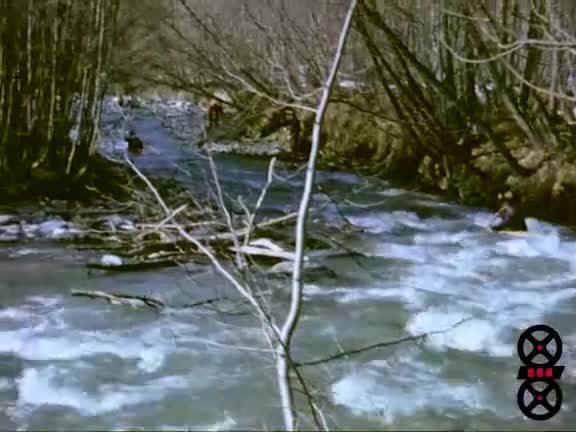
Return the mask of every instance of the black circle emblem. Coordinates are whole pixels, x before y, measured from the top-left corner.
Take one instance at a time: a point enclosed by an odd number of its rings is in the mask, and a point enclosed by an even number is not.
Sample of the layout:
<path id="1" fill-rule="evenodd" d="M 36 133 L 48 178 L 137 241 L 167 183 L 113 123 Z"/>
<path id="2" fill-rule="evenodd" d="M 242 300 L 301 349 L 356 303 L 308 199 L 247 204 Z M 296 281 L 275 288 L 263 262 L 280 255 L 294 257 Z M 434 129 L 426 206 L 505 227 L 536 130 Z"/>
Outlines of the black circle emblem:
<path id="1" fill-rule="evenodd" d="M 546 325 L 540 324 L 528 328 L 519 337 L 517 345 L 518 355 L 521 361 L 528 367 L 551 367 L 559 360 L 562 354 L 562 342 L 560 336 L 556 330 Z M 535 363 L 533 359 L 539 354 L 543 355 L 547 361 L 546 363 Z M 542 340 L 538 340 L 534 337 L 534 333 L 539 331 L 547 334 Z M 526 354 L 524 350 L 524 345 L 527 340 L 532 344 L 532 350 Z M 550 353 L 548 346 L 553 341 L 555 342 L 556 348 L 554 354 Z"/>
<path id="2" fill-rule="evenodd" d="M 518 391 L 517 400 L 519 408 L 525 416 L 533 420 L 546 420 L 551 418 L 559 412 L 562 404 L 562 393 L 560 388 L 556 381 L 552 380 L 530 380 L 522 383 Z M 534 388 L 533 384 L 538 382 L 545 383 L 545 388 L 540 391 Z M 555 401 L 553 406 L 549 401 L 548 396 L 553 392 L 555 392 Z M 541 414 L 534 413 L 535 408 L 542 406 L 546 412 Z M 527 405 L 525 402 L 525 397 L 527 392 L 532 396 L 532 400 Z"/>

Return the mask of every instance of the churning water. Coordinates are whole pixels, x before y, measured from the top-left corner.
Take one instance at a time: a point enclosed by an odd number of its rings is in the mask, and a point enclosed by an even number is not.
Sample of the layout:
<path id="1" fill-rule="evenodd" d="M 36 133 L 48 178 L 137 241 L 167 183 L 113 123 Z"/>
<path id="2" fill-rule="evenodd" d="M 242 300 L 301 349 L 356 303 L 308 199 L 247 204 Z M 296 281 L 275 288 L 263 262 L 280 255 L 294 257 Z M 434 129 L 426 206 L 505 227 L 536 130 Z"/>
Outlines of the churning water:
<path id="1" fill-rule="evenodd" d="M 321 226 L 356 253 L 324 258 L 321 264 L 325 270 L 306 277 L 304 314 L 294 344 L 298 361 L 312 360 L 345 350 L 433 331 L 425 340 L 380 348 L 316 366 L 302 367 L 302 372 L 316 388 L 333 429 L 517 429 L 571 429 L 576 422 L 576 329 L 576 238 L 557 227 L 530 220 L 530 230 L 541 235 L 522 238 L 487 232 L 480 227 L 490 215 L 485 211 L 453 205 L 427 195 L 404 191 L 346 174 L 322 173 L 318 179 L 341 205 L 340 210 L 354 228 L 350 228 L 331 204 L 312 216 L 312 226 Z M 275 429 L 282 427 L 273 363 L 259 325 L 248 315 L 203 308 L 167 311 L 137 310 L 69 296 L 72 289 L 97 290 L 153 295 L 177 306 L 232 291 L 211 267 L 198 267 L 117 275 L 88 275 L 81 263 L 87 257 L 70 248 L 26 246 L 2 248 L 0 258 L 0 429 L 86 430 Z M 524 418 L 516 404 L 518 358 L 516 354 L 516 339 L 525 328 L 535 323 L 551 324 L 563 337 L 565 351 L 560 364 L 567 366 L 560 384 L 564 393 L 563 409 L 553 419 L 539 423 Z M 220 164 L 224 185 L 243 182 L 246 190 L 257 189 L 265 180 L 265 166 L 228 156 Z M 293 208 L 301 190 L 298 178 L 278 185 L 272 192 L 265 211 Z M 262 276 L 262 284 L 275 291 L 274 304 L 278 314 L 287 306 L 289 279 Z M 161 146 L 166 137 L 158 132 L 154 145 Z M 141 118 L 139 128 L 153 127 Z"/>

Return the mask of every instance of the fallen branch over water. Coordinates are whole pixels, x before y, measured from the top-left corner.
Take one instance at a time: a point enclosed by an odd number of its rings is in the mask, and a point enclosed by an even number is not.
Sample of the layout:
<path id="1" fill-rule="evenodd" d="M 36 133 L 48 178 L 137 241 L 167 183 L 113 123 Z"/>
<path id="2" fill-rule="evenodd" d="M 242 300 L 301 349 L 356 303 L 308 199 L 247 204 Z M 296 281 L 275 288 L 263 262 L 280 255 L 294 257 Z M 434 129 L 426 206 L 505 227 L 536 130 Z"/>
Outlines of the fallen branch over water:
<path id="1" fill-rule="evenodd" d="M 161 309 L 170 308 L 164 302 L 158 299 L 142 295 L 136 295 L 117 293 L 108 293 L 96 290 L 92 291 L 76 290 L 71 291 L 71 295 L 75 297 L 85 297 L 93 299 L 102 299 L 107 301 L 108 303 L 116 305 L 127 305 L 133 308 L 145 306 L 156 309 Z M 222 301 L 231 299 L 225 297 L 217 297 L 198 301 L 193 303 L 175 307 L 170 307 L 172 309 L 186 309 L 210 305 Z"/>
<path id="2" fill-rule="evenodd" d="M 112 293 L 108 293 L 101 291 L 85 291 L 73 290 L 71 293 L 72 296 L 81 297 L 86 297 L 94 299 L 103 299 L 107 301 L 111 304 L 118 304 L 127 305 L 135 308 L 141 306 L 146 306 L 157 309 L 161 309 L 166 307 L 165 303 L 157 299 L 146 296 Z"/>
<path id="3" fill-rule="evenodd" d="M 175 237 L 166 235 L 164 228 L 172 229 L 178 227 L 173 224 L 162 227 L 159 223 L 154 231 L 162 240 L 133 240 L 143 234 L 137 228 L 134 233 L 119 244 L 114 247 L 115 251 L 124 257 L 132 257 L 129 262 L 118 256 L 117 263 L 97 262 L 87 262 L 87 268 L 119 272 L 136 271 L 177 266 L 198 258 L 205 259 L 204 254 L 200 253 L 196 247 L 186 240 L 182 240 L 179 236 Z M 298 214 L 292 213 L 280 217 L 264 221 L 246 228 L 238 229 L 232 232 L 225 232 L 205 235 L 196 237 L 198 241 L 212 245 L 213 250 L 223 253 L 227 251 L 238 252 L 253 257 L 264 257 L 289 260 L 293 260 L 293 253 L 284 251 L 281 247 L 271 248 L 269 244 L 274 244 L 270 239 L 258 238 L 251 241 L 248 245 L 227 246 L 236 238 L 249 235 L 256 228 L 269 228 L 295 219 Z"/>
<path id="4" fill-rule="evenodd" d="M 233 231 L 234 232 L 227 232 L 204 236 L 196 236 L 197 240 L 211 242 L 209 241 L 226 240 L 231 240 L 235 237 L 245 236 L 249 234 L 252 229 L 258 229 L 267 228 L 286 222 L 297 219 L 297 211 L 277 218 L 270 219 L 266 221 L 258 223 L 255 223 L 250 227 L 245 228 Z"/>

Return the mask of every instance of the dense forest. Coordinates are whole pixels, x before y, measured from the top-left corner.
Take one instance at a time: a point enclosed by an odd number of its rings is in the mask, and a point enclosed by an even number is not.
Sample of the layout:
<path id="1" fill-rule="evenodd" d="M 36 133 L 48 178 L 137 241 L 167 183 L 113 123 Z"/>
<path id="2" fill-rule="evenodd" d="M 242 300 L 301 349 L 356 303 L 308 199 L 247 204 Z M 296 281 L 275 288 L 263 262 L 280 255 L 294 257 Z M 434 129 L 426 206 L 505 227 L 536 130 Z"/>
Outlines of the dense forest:
<path id="1" fill-rule="evenodd" d="M 119 2 L 115 0 L 95 0 L 82 3 L 64 0 L 43 0 L 17 1 L 5 0 L 0 5 L 0 174 L 4 198 L 22 195 L 44 193 L 80 183 L 85 185 L 94 181 L 96 168 L 102 165 L 96 152 L 101 103 L 108 82 L 107 71 L 115 34 Z"/>
<path id="2" fill-rule="evenodd" d="M 576 75 L 574 70 L 576 5 L 569 0 L 417 1 L 386 1 L 364 0 L 359 3 L 339 75 L 340 84 L 333 92 L 323 128 L 322 164 L 387 178 L 423 189 L 442 192 L 457 200 L 477 205 L 493 206 L 498 195 L 511 189 L 519 194 L 528 213 L 570 224 L 576 219 L 573 196 L 576 178 L 573 168 L 575 132 Z M 265 124 L 268 134 L 277 111 L 290 106 L 301 123 L 297 146 L 305 152 L 311 139 L 312 117 L 305 106 L 317 104 L 348 2 L 338 0 L 313 2 L 294 0 L 191 1 L 187 0 L 141 1 L 93 0 L 81 4 L 65 0 L 33 0 L 21 1 L 2 0 L 0 59 L 0 175 L 13 190 L 20 190 L 31 181 L 50 177 L 61 181 L 99 184 L 96 178 L 102 165 L 95 156 L 101 99 L 106 92 L 142 95 L 176 92 L 199 104 L 216 96 L 232 115 L 219 133 L 228 137 L 260 136 Z"/>

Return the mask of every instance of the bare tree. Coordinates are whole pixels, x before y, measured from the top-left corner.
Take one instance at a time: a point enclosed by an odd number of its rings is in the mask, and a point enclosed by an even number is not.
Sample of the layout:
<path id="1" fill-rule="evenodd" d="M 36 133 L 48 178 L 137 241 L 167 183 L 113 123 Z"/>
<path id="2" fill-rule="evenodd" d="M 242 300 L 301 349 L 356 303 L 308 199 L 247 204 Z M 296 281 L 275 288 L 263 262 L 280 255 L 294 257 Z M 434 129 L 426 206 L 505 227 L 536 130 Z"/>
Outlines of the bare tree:
<path id="1" fill-rule="evenodd" d="M 303 377 L 294 365 L 291 353 L 292 338 L 299 321 L 302 303 L 304 248 L 306 240 L 306 225 L 315 175 L 316 163 L 320 146 L 320 137 L 323 120 L 334 83 L 336 79 L 357 4 L 357 0 L 352 0 L 341 29 L 331 68 L 323 86 L 320 102 L 316 108 L 309 107 L 305 108 L 315 114 L 312 145 L 300 208 L 298 214 L 295 236 L 296 242 L 292 283 L 292 298 L 286 319 L 281 327 L 277 324 L 258 294 L 254 289 L 237 278 L 222 265 L 212 251 L 191 235 L 172 219 L 177 212 L 171 211 L 150 181 L 127 159 L 125 160 L 147 185 L 160 204 L 166 216 L 165 222 L 173 221 L 179 235 L 196 246 L 201 252 L 208 256 L 217 269 L 238 291 L 254 309 L 256 315 L 262 323 L 267 340 L 274 348 L 276 359 L 277 376 L 285 430 L 295 430 L 298 426 L 298 412 L 295 406 L 294 395 L 293 373 L 307 396 L 309 409 L 316 427 L 321 430 L 327 430 L 328 426 L 322 412 L 314 401 Z M 223 199 L 222 191 L 218 188 L 217 193 L 219 206 L 224 214 L 232 236 L 239 270 L 245 267 L 242 251 L 246 251 L 254 216 L 250 216 L 244 247 L 240 247 L 240 241 L 232 226 L 232 222 Z M 257 210 L 271 181 L 274 161 L 271 162 L 268 182 L 256 204 Z M 215 164 L 211 162 L 212 172 L 217 182 L 217 177 Z M 248 91 L 253 90 L 248 86 Z"/>
<path id="2" fill-rule="evenodd" d="M 82 4 L 68 0 L 27 0 L 23 2 L 5 0 L 0 5 L 0 176 L 7 188 L 23 189 L 39 176 L 39 184 L 45 183 L 48 178 L 66 179 L 70 182 L 85 181 L 95 155 L 102 97 L 105 89 L 107 67 L 114 34 L 118 0 L 91 0 Z"/>
<path id="3" fill-rule="evenodd" d="M 278 378 L 281 395 L 285 426 L 287 430 L 294 430 L 295 426 L 292 387 L 290 383 L 290 366 L 288 358 L 293 335 L 299 321 L 302 305 L 304 248 L 306 240 L 306 224 L 315 175 L 316 163 L 320 147 L 320 136 L 323 120 L 329 100 L 330 94 L 336 78 L 357 4 L 357 0 L 351 0 L 348 11 L 340 35 L 337 48 L 330 72 L 324 86 L 320 102 L 315 112 L 312 145 L 308 161 L 308 165 L 295 233 L 296 242 L 291 303 L 287 318 L 281 329 L 277 362 Z"/>

